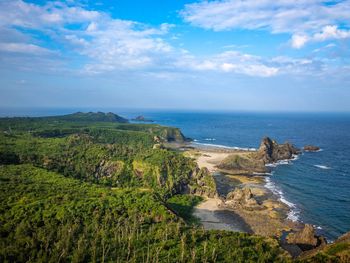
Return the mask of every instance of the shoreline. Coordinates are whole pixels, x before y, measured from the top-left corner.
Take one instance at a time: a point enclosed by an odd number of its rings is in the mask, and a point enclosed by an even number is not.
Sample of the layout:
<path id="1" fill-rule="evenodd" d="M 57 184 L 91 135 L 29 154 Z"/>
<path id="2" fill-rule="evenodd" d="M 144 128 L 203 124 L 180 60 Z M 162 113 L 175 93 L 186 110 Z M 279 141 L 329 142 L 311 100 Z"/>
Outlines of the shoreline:
<path id="1" fill-rule="evenodd" d="M 210 207 L 209 211 L 230 211 L 241 224 L 249 226 L 250 233 L 266 236 L 271 236 L 280 237 L 284 231 L 288 231 L 300 229 L 303 224 L 294 217 L 296 212 L 293 209 L 294 204 L 285 199 L 281 190 L 277 189 L 275 185 L 269 186 L 271 182 L 267 173 L 260 174 L 248 173 L 233 173 L 217 168 L 217 165 L 231 154 L 236 154 L 244 156 L 256 151 L 248 150 L 244 148 L 219 146 L 207 144 L 191 143 L 184 147 L 183 151 L 185 156 L 193 158 L 197 163 L 200 168 L 206 167 L 213 176 L 217 184 L 217 189 L 219 197 L 216 203 L 216 207 L 213 207 L 213 203 L 199 205 L 195 210 L 198 215 L 198 209 L 203 209 L 203 207 Z M 249 188 L 254 197 L 264 209 L 251 210 L 250 211 L 243 208 L 235 207 L 231 207 L 225 204 L 225 198 L 228 193 L 237 188 Z M 206 216 L 206 212 L 199 214 L 199 218 Z M 209 229 L 210 225 L 202 222 L 203 226 Z M 239 232 L 246 232 L 244 228 Z M 223 226 L 223 231 L 227 228 Z M 274 167 L 279 164 L 273 164 Z"/>
<path id="2" fill-rule="evenodd" d="M 217 198 L 206 198 L 205 200 L 195 207 L 193 215 L 200 219 L 201 224 L 203 225 L 204 229 L 209 230 L 225 230 L 229 231 L 240 232 L 253 233 L 251 229 L 244 219 L 237 214 L 229 210 L 220 208 L 219 205 L 221 203 L 221 199 Z"/>

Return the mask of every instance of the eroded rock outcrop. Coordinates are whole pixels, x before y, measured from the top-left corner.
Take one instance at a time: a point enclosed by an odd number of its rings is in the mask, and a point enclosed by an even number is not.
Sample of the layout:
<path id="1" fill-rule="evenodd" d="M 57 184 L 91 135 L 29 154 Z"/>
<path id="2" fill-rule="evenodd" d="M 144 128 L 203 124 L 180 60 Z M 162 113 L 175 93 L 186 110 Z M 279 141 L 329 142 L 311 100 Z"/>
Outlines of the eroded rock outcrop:
<path id="1" fill-rule="evenodd" d="M 315 230 L 313 226 L 309 224 L 305 224 L 303 228 L 300 231 L 288 234 L 286 238 L 287 243 L 289 244 L 293 244 L 298 245 L 299 248 L 304 251 L 310 250 L 323 245 L 326 245 L 326 241 L 324 237 L 316 235 Z"/>
<path id="2" fill-rule="evenodd" d="M 189 193 L 212 198 L 218 196 L 216 188 L 216 184 L 214 179 L 212 175 L 206 167 L 202 168 L 196 167 L 192 173 L 191 177 L 191 181 L 189 185 L 188 186 Z"/>
<path id="3" fill-rule="evenodd" d="M 269 137 L 265 137 L 262 141 L 258 150 L 255 156 L 257 160 L 262 160 L 265 164 L 274 163 L 281 160 L 292 159 L 294 154 L 295 155 L 300 154 L 300 150 L 291 144 L 287 142 L 283 144 L 278 144 L 275 140 L 271 140 Z"/>
<path id="4" fill-rule="evenodd" d="M 235 208 L 239 207 L 248 210 L 252 210 L 263 209 L 264 207 L 258 203 L 251 191 L 251 189 L 247 187 L 243 187 L 245 188 L 237 188 L 233 191 L 229 192 L 226 197 L 225 205 L 229 207 Z"/>
<path id="5" fill-rule="evenodd" d="M 244 173 L 264 173 L 268 171 L 269 170 L 265 167 L 265 163 L 261 160 L 255 158 L 255 155 L 246 156 L 242 156 L 238 154 L 234 154 L 229 156 L 224 160 L 217 166 L 219 169 L 227 171 L 231 171 L 237 174 Z"/>
<path id="6" fill-rule="evenodd" d="M 281 160 L 288 160 L 294 158 L 292 157 L 302 152 L 298 148 L 287 142 L 283 144 L 279 144 L 274 140 L 272 140 L 268 137 L 264 137 L 262 141 L 259 148 L 256 152 L 245 154 L 239 153 L 230 155 L 217 166 L 221 170 L 230 172 L 231 173 L 240 174 L 249 173 L 247 174 L 256 173 L 265 173 L 270 170 L 265 165 L 277 162 Z"/>
<path id="7" fill-rule="evenodd" d="M 96 170 L 95 176 L 98 178 L 108 178 L 120 176 L 122 174 L 125 165 L 123 161 L 120 161 L 102 160 Z"/>

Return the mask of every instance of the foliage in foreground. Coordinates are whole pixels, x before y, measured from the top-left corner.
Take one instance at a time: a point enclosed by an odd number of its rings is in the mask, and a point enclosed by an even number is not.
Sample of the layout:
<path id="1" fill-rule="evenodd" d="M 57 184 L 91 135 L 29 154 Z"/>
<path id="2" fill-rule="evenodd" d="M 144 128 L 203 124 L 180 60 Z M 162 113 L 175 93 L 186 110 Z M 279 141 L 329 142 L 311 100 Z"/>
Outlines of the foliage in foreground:
<path id="1" fill-rule="evenodd" d="M 0 262 L 24 262 L 28 261 L 37 262 L 147 262 L 286 262 L 284 254 L 272 240 L 268 241 L 262 237 L 252 236 L 246 234 L 221 231 L 205 231 L 199 228 L 186 226 L 148 191 L 141 189 L 116 189 L 86 183 L 35 167 L 31 165 L 1 165 L 0 173 Z"/>

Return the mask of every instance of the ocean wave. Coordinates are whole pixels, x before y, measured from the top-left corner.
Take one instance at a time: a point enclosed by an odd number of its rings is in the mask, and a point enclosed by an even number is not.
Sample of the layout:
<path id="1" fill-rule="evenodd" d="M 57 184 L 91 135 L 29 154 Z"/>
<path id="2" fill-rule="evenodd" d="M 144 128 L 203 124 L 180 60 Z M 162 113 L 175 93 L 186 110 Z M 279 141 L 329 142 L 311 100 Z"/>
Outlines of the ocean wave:
<path id="1" fill-rule="evenodd" d="M 265 180 L 265 187 L 269 189 L 272 193 L 276 195 L 282 203 L 286 204 L 290 209 L 290 210 L 287 215 L 287 219 L 288 219 L 295 222 L 295 221 L 299 221 L 299 217 L 300 211 L 295 204 L 291 202 L 286 199 L 282 190 L 272 181 L 270 177 L 266 177 Z"/>
<path id="2" fill-rule="evenodd" d="M 320 149 L 315 151 L 306 150 L 303 152 L 312 152 L 310 153 L 315 152 L 322 152 L 323 150 L 324 149 Z"/>
<path id="3" fill-rule="evenodd" d="M 316 167 L 322 169 L 330 169 L 332 168 L 324 165 L 313 165 Z"/>
<path id="4" fill-rule="evenodd" d="M 234 147 L 222 145 L 217 144 L 205 143 L 199 143 L 198 141 L 194 140 L 195 141 L 191 144 L 194 144 L 199 146 L 203 145 L 201 146 L 206 146 L 219 148 L 228 149 L 238 150 L 245 151 L 255 151 L 258 149 L 254 148 L 250 148 L 238 147 Z"/>
<path id="5" fill-rule="evenodd" d="M 270 167 L 277 167 L 279 165 L 287 165 L 291 163 L 291 160 L 287 159 L 289 160 L 281 160 L 274 163 L 270 163 L 265 165 L 265 166 Z"/>
<path id="6" fill-rule="evenodd" d="M 269 176 L 273 175 L 273 172 L 267 172 L 263 173 L 253 172 L 253 175 L 271 175 Z"/>
<path id="7" fill-rule="evenodd" d="M 215 141 L 217 139 L 213 138 L 206 138 L 203 140 L 208 141 Z"/>
<path id="8" fill-rule="evenodd" d="M 281 165 L 287 165 L 292 164 L 292 161 L 295 161 L 299 159 L 299 155 L 292 155 L 292 158 L 290 159 L 280 160 L 278 161 L 273 163 L 265 164 L 266 167 L 273 167 L 273 168 L 278 166 Z"/>

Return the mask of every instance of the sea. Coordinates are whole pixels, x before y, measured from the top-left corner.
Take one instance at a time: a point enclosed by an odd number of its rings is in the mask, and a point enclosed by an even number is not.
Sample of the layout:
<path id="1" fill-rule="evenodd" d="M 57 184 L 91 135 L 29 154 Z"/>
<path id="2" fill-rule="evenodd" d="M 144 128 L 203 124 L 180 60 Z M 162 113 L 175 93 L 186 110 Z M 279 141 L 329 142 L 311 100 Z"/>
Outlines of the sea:
<path id="1" fill-rule="evenodd" d="M 158 124 L 180 128 L 185 136 L 191 138 L 195 144 L 207 144 L 219 147 L 258 148 L 263 137 L 268 136 L 280 143 L 289 142 L 300 148 L 308 144 L 319 146 L 321 150 L 317 152 L 305 152 L 292 161 L 284 161 L 272 167 L 272 173 L 266 177 L 266 186 L 290 207 L 289 219 L 315 225 L 318 233 L 325 236 L 331 241 L 350 230 L 350 113 L 286 113 L 232 112 L 179 111 L 155 110 L 141 110 L 107 109 L 129 119 L 142 115 Z M 7 109 L 0 109 L 0 116 L 34 116 L 55 115 L 74 112 L 81 109 L 23 109 L 19 110 Z"/>

